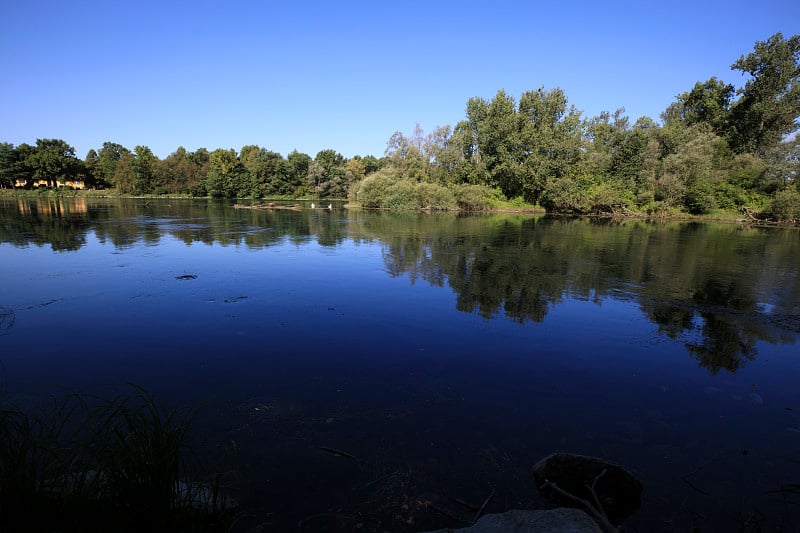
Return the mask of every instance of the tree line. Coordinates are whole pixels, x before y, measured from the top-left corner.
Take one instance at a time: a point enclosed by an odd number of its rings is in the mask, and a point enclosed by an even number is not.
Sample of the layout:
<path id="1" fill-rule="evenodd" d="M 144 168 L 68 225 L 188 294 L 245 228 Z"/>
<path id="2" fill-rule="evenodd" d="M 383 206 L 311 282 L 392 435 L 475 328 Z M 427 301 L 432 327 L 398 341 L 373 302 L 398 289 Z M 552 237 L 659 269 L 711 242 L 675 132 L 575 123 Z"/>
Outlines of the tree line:
<path id="1" fill-rule="evenodd" d="M 550 211 L 576 213 L 616 213 L 630 211 L 653 214 L 689 213 L 707 214 L 719 209 L 765 211 L 780 219 L 800 219 L 800 192 L 797 179 L 800 166 L 800 139 L 796 134 L 800 116 L 800 34 L 786 39 L 778 32 L 730 65 L 744 76 L 746 82 L 739 88 L 713 77 L 682 93 L 662 112 L 660 124 L 645 116 L 632 122 L 622 109 L 587 118 L 571 104 L 563 90 L 541 88 L 523 93 L 517 100 L 502 89 L 490 100 L 475 96 L 466 103 L 466 118 L 453 127 L 446 125 L 426 134 L 418 125 L 411 135 L 394 132 L 381 159 L 373 156 L 346 158 L 331 148 L 321 151 L 314 157 L 294 151 L 287 156 L 253 145 L 241 148 L 187 151 L 181 147 L 161 161 L 146 145 L 132 150 L 108 141 L 79 161 L 72 147 L 58 139 L 38 139 L 35 146 L 0 143 L 0 186 L 12 187 L 20 178 L 28 184 L 69 176 L 85 180 L 90 187 L 114 188 L 122 194 L 167 193 L 219 197 L 317 196 L 347 197 L 367 207 L 448 209 L 469 206 L 474 208 L 489 207 L 498 201 L 517 201 L 541 206 Z"/>
<path id="2" fill-rule="evenodd" d="M 344 198 L 350 185 L 381 166 L 380 160 L 371 156 L 348 159 L 332 149 L 321 150 L 313 159 L 307 154 L 294 151 L 284 157 L 280 154 L 255 145 L 243 146 L 239 152 L 233 149 L 216 149 L 209 152 L 205 147 L 191 152 L 182 147 L 161 160 L 146 146 L 136 146 L 133 150 L 114 142 L 105 142 L 99 150 L 91 149 L 83 160 L 78 159 L 72 146 L 60 139 L 38 139 L 35 146 L 24 144 L 15 147 L 9 143 L 0 143 L 0 187 L 24 186 L 30 188 L 39 183 L 52 187 L 58 182 L 82 180 L 88 187 L 115 190 L 122 194 L 183 194 L 195 196 L 229 197 L 303 196 L 310 194 Z"/>

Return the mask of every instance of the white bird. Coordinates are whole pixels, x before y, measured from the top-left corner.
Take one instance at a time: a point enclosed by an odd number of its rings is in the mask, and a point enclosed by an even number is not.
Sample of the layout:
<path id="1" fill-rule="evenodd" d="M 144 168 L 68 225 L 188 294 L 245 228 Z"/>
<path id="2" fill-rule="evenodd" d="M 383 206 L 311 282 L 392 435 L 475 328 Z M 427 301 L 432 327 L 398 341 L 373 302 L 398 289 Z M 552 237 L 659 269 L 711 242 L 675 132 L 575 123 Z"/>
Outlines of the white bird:
<path id="1" fill-rule="evenodd" d="M 313 209 L 315 208 L 315 204 L 312 202 L 310 206 L 312 210 Z"/>
<path id="2" fill-rule="evenodd" d="M 328 207 L 329 210 L 332 209 L 332 204 L 329 204 Z"/>

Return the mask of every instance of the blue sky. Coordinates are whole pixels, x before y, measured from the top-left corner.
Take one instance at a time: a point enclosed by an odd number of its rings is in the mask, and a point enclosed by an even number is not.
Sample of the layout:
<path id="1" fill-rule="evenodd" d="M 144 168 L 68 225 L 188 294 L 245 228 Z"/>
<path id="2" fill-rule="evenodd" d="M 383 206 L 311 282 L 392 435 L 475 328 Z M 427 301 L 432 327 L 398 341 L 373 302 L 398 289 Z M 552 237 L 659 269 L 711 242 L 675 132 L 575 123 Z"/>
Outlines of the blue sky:
<path id="1" fill-rule="evenodd" d="M 751 51 L 755 42 L 781 31 L 785 37 L 800 33 L 799 1 L 547 2 L 415 2 L 175 2 L 168 0 L 124 3 L 84 1 L 61 2 L 13 0 L 0 9 L 0 44 L 4 53 L 0 78 L 0 141 L 33 144 L 37 138 L 62 138 L 75 147 L 79 158 L 108 140 L 128 146 L 147 145 L 162 159 L 177 148 L 236 148 L 253 143 L 286 155 L 293 149 L 313 155 L 330 147 L 346 155 L 382 155 L 390 135 L 397 130 L 410 133 L 418 121 L 426 131 L 464 119 L 466 101 L 474 95 L 490 99 L 501 87 L 516 98 L 525 90 L 561 87 L 575 107 L 589 117 L 624 106 L 632 121 L 642 114 L 656 119 L 677 94 L 690 89 L 695 82 L 717 76 L 740 87 L 745 78 L 728 68 L 738 57 Z"/>

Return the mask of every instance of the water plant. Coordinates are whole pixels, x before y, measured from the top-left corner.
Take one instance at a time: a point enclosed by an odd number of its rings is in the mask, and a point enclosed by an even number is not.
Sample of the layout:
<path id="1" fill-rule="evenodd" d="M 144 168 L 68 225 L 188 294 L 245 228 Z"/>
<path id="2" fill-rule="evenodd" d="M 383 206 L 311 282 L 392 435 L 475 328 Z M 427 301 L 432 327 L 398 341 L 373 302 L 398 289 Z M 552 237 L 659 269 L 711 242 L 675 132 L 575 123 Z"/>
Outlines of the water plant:
<path id="1" fill-rule="evenodd" d="M 233 501 L 222 496 L 220 472 L 202 475 L 202 465 L 188 445 L 193 414 L 178 410 L 164 411 L 144 389 L 134 387 L 134 393 L 108 400 L 78 395 L 55 401 L 43 414 L 34 414 L 10 404 L 4 391 L 0 391 L 0 531 L 227 531 L 234 517 Z"/>

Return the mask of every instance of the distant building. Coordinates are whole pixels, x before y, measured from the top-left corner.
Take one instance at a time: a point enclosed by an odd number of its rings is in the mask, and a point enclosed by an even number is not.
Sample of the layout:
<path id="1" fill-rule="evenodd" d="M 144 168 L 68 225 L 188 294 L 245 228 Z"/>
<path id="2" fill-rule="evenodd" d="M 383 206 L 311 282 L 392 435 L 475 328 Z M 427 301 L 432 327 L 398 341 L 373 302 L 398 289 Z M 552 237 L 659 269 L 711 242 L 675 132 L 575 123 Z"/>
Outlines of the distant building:
<path id="1" fill-rule="evenodd" d="M 68 187 L 74 189 L 80 189 L 82 190 L 86 188 L 84 180 L 68 180 L 62 181 L 58 180 L 57 183 L 57 187 Z"/>
<path id="2" fill-rule="evenodd" d="M 35 188 L 46 187 L 46 188 L 59 187 L 67 187 L 73 189 L 78 189 L 82 190 L 86 189 L 85 180 L 76 179 L 56 180 L 55 182 L 42 179 L 30 181 L 30 185 Z M 22 178 L 17 178 L 14 183 L 14 187 L 19 188 L 23 188 L 29 186 L 29 180 Z"/>

